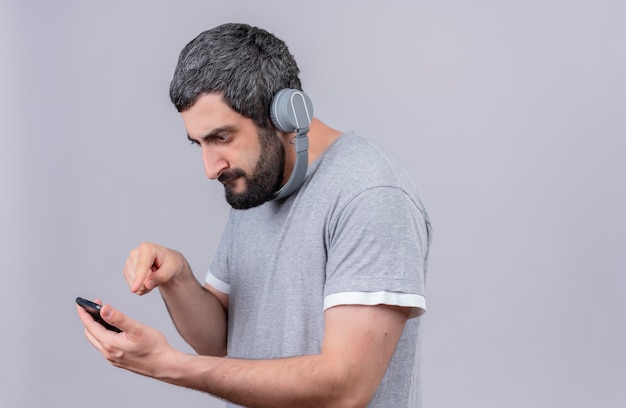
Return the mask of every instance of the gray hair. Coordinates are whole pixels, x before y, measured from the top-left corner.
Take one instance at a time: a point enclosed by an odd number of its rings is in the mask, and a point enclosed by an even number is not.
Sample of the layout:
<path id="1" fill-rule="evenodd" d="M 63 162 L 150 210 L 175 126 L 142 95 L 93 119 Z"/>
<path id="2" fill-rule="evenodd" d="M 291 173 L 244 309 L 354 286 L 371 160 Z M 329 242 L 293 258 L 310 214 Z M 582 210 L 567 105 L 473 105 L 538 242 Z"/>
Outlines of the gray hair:
<path id="1" fill-rule="evenodd" d="M 206 93 L 220 93 L 228 106 L 242 115 L 253 120 L 261 128 L 269 125 L 269 109 L 274 94 L 284 88 L 302 89 L 297 64 L 284 42 L 265 30 L 247 25 L 230 23 L 218 26 L 199 35 L 185 46 L 180 55 L 170 87 L 170 99 L 180 113 L 194 104 L 199 96 Z"/>

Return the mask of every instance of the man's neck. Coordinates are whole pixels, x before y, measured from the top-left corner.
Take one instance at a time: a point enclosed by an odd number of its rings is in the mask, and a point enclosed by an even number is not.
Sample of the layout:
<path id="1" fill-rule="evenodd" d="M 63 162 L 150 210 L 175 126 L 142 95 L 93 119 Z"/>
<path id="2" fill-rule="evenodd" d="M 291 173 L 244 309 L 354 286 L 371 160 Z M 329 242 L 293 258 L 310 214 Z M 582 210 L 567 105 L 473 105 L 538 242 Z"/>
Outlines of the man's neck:
<path id="1" fill-rule="evenodd" d="M 308 163 L 311 164 L 329 147 L 342 135 L 342 132 L 328 126 L 320 120 L 313 117 L 308 134 L 309 144 Z"/>

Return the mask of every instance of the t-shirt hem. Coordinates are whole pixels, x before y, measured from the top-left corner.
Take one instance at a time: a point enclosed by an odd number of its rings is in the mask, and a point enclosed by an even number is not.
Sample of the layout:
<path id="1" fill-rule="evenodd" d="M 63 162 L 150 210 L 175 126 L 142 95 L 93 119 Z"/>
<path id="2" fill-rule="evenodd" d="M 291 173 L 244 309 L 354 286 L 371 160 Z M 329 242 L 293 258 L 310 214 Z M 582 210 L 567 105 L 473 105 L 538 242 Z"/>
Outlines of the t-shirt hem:
<path id="1" fill-rule="evenodd" d="M 409 318 L 417 317 L 423 314 L 426 310 L 426 302 L 424 296 L 417 294 L 402 293 L 386 291 L 380 291 L 376 292 L 341 292 L 328 295 L 324 298 L 324 311 L 332 307 L 342 305 L 388 305 L 406 307 L 411 308 Z"/>
<path id="2" fill-rule="evenodd" d="M 213 275 L 210 271 L 208 271 L 205 277 L 205 282 L 220 292 L 224 293 L 225 294 L 230 295 L 230 285 L 224 282 L 218 278 Z"/>

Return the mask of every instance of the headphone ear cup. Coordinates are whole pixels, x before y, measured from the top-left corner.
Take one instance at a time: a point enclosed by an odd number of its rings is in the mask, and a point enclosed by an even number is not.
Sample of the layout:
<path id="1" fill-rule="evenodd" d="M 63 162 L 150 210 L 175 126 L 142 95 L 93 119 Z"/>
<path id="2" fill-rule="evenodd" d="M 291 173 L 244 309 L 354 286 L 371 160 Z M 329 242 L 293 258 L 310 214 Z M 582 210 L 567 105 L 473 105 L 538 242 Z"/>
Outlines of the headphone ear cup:
<path id="1" fill-rule="evenodd" d="M 292 133 L 302 129 L 308 128 L 313 117 L 313 107 L 310 98 L 302 91 L 294 89 L 283 89 L 276 93 L 272 101 L 270 109 L 270 118 L 275 127 L 280 131 L 287 133 Z"/>

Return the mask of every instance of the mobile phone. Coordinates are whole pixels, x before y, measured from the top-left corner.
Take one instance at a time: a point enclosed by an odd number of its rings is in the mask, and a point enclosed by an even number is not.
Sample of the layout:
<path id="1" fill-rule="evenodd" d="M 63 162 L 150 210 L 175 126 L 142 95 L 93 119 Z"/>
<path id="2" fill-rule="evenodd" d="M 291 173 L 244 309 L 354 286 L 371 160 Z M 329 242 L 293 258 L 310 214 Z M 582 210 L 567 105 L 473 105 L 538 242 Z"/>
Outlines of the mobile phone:
<path id="1" fill-rule="evenodd" d="M 103 326 L 109 330 L 119 333 L 123 331 L 108 323 L 101 317 L 100 313 L 101 305 L 98 304 L 80 297 L 76 297 L 76 303 L 89 313 L 90 313 L 93 318 Z"/>

